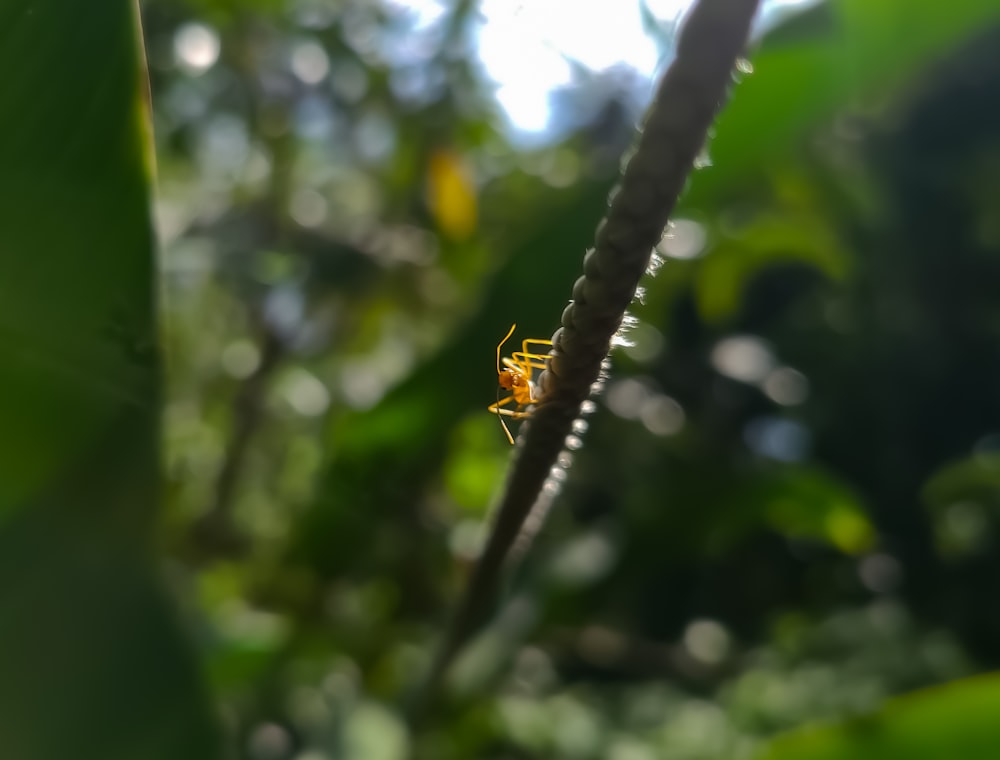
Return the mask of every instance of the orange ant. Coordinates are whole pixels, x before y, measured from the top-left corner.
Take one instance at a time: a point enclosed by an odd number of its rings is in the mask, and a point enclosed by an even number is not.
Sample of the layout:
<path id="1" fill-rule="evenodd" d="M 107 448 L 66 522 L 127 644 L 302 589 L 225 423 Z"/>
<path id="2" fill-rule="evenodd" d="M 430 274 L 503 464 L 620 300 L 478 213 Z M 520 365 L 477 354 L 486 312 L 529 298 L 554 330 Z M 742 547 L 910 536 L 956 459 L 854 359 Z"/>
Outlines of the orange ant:
<path id="1" fill-rule="evenodd" d="M 523 408 L 539 403 L 541 398 L 535 395 L 536 391 L 532 378 L 532 372 L 536 369 L 544 370 L 547 366 L 548 356 L 544 354 L 531 352 L 529 346 L 534 345 L 552 347 L 552 341 L 539 339 L 525 339 L 522 343 L 522 352 L 513 352 L 510 358 L 504 357 L 501 364 L 501 348 L 512 336 L 517 326 L 515 322 L 497 348 L 498 387 L 512 392 L 510 396 L 503 399 L 499 399 L 499 389 L 496 403 L 488 407 L 488 411 L 497 415 L 510 444 L 515 442 L 503 417 L 519 420 L 529 418 L 532 414 Z M 512 402 L 516 404 L 516 410 L 501 408 Z"/>

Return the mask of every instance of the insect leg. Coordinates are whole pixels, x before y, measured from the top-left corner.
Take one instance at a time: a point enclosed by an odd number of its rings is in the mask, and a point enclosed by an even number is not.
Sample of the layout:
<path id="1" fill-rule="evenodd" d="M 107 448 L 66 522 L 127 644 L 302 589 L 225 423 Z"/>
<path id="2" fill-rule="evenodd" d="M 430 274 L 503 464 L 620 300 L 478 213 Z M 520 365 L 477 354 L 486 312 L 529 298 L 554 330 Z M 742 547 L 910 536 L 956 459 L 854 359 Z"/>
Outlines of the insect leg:
<path id="1" fill-rule="evenodd" d="M 491 408 L 489 411 L 493 412 L 499 416 L 503 416 L 518 420 L 527 419 L 532 416 L 531 412 L 506 409 L 501 408 L 495 409 Z"/>
<path id="2" fill-rule="evenodd" d="M 496 402 L 488 407 L 488 411 L 499 415 L 502 412 L 508 412 L 511 410 L 504 410 L 500 408 L 516 400 L 514 395 L 509 396 Z"/>
<path id="3" fill-rule="evenodd" d="M 546 353 L 553 345 L 550 340 L 538 339 L 526 339 L 522 341 L 522 352 L 526 355 L 539 355 L 536 351 L 529 350 L 529 345 L 534 345 L 544 347 Z"/>

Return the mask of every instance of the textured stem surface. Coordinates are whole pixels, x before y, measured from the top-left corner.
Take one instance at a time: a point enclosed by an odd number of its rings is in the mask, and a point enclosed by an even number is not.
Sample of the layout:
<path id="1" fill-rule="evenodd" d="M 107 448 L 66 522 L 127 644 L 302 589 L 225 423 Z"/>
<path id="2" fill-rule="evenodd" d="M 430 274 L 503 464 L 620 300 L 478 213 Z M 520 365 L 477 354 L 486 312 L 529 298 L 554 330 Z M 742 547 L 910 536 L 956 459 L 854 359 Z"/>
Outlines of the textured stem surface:
<path id="1" fill-rule="evenodd" d="M 555 463 L 582 405 L 598 380 L 610 347 L 690 172 L 706 140 L 707 133 L 726 96 L 736 61 L 743 53 L 759 0 L 702 0 L 695 5 L 679 35 L 675 59 L 666 72 L 647 116 L 635 151 L 612 195 L 609 211 L 596 230 L 595 246 L 584 255 L 583 274 L 572 287 L 572 300 L 562 314 L 562 327 L 555 332 L 549 369 L 542 375 L 543 401 L 523 431 L 521 444 L 499 503 L 489 539 L 461 599 L 430 678 L 429 693 L 456 654 L 494 610 L 504 564 Z"/>

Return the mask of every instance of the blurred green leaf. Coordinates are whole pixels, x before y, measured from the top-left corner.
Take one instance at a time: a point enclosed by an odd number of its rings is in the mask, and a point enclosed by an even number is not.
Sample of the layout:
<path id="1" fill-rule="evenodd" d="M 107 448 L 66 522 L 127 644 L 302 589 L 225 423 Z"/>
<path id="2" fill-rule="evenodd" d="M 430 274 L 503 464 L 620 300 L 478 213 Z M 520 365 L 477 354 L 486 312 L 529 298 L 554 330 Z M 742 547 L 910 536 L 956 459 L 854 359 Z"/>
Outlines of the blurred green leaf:
<path id="1" fill-rule="evenodd" d="M 149 115 L 145 99 L 135 2 L 127 0 L 97 4 L 67 4 L 53 0 L 13 0 L 0 6 L 0 69 L 8 73 L 0 93 L 0 454 L 5 467 L 0 483 L 0 723 L 4 756 L 34 760 L 214 757 L 214 731 L 191 654 L 179 631 L 152 558 L 151 530 L 160 494 L 159 451 L 160 366 L 156 345 L 154 251 L 150 212 Z"/>
<path id="2" fill-rule="evenodd" d="M 102 14 L 69 13 L 59 4 L 15 0 L 0 10 L 0 67 L 14 73 L 0 95 L 0 329 L 4 347 L 0 360 L 0 455 L 7 466 L 0 484 L 0 519 L 72 462 L 79 462 L 123 409 L 155 419 L 158 381 L 152 308 L 154 279 L 148 189 L 151 159 L 145 142 L 148 125 L 136 72 L 134 35 L 122 0 Z"/>
<path id="3" fill-rule="evenodd" d="M 455 427 L 452 438 L 451 450 L 445 475 L 445 484 L 449 494 L 456 504 L 473 514 L 485 514 L 495 490 L 503 475 L 509 446 L 499 430 L 499 424 L 479 414 L 467 418 Z"/>
<path id="4" fill-rule="evenodd" d="M 1000 506 L 1000 453 L 993 451 L 981 451 L 969 457 L 946 464 L 931 475 L 921 488 L 921 500 L 929 512 L 937 550 L 942 556 L 954 558 L 972 554 L 990 546 Z"/>
<path id="5" fill-rule="evenodd" d="M 937 760 L 941 758 L 961 758 L 965 760 L 990 760 L 996 756 L 1000 740 L 1000 727 L 996 720 L 1000 705 L 1000 676 L 990 675 L 958 681 L 946 686 L 931 688 L 892 700 L 881 710 L 871 715 L 852 719 L 838 725 L 803 729 L 779 738 L 757 756 L 757 760 L 894 760 Z"/>
<path id="6" fill-rule="evenodd" d="M 737 494 L 732 497 L 741 506 L 740 513 L 741 520 L 733 522 L 730 529 L 742 532 L 745 521 L 764 524 L 789 538 L 807 538 L 821 541 L 847 553 L 857 553 L 870 548 L 874 537 L 874 530 L 857 496 L 844 483 L 815 467 L 799 466 L 788 466 L 736 481 Z"/>
<path id="7" fill-rule="evenodd" d="M 766 504 L 765 513 L 771 526 L 788 536 L 820 539 L 845 552 L 858 553 L 870 547 L 874 537 L 874 531 L 868 518 L 856 497 L 844 484 L 818 470 L 799 469 L 786 472 L 761 485 L 759 496 Z"/>
<path id="8" fill-rule="evenodd" d="M 817 217 L 767 216 L 755 219 L 753 223 L 740 231 L 738 237 L 733 237 L 716 246 L 700 265 L 695 283 L 695 291 L 700 314 L 706 321 L 717 322 L 730 317 L 739 309 L 742 293 L 754 276 L 767 267 L 779 263 L 793 262 L 810 265 L 832 279 L 842 280 L 848 272 L 849 257 L 839 244 L 830 227 Z"/>
<path id="9" fill-rule="evenodd" d="M 805 39 L 776 32 L 752 57 L 754 73 L 744 77 L 733 91 L 732 101 L 721 113 L 708 147 L 713 166 L 693 173 L 689 189 L 681 199 L 681 209 L 710 209 L 716 200 L 739 191 L 764 166 L 798 146 L 811 128 L 832 117 L 842 108 L 861 105 L 864 100 L 884 93 L 974 32 L 1000 19 L 1000 6 L 987 0 L 957 0 L 945 4 L 934 0 L 831 0 L 829 8 L 817 6 L 792 23 L 796 26 L 809 26 L 812 33 Z M 809 25 L 812 16 L 823 22 Z"/>
<path id="10" fill-rule="evenodd" d="M 927 481 L 922 490 L 922 497 L 925 504 L 934 509 L 945 508 L 958 501 L 974 500 L 992 504 L 1000 504 L 1000 452 L 981 452 L 969 457 L 946 465 L 933 474 Z"/>

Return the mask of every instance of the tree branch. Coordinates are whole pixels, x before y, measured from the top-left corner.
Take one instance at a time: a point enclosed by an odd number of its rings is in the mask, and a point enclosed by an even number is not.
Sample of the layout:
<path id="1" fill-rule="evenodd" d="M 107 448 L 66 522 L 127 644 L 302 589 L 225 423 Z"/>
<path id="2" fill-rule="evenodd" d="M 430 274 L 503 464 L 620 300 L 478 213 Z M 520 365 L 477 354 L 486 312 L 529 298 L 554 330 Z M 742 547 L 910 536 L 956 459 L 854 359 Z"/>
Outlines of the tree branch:
<path id="1" fill-rule="evenodd" d="M 251 442 L 258 430 L 262 419 L 264 395 L 275 371 L 285 356 L 285 348 L 282 341 L 274 331 L 265 326 L 261 348 L 261 357 L 257 368 L 243 381 L 233 401 L 231 426 L 226 453 L 215 482 L 215 496 L 211 509 L 194 525 L 193 536 L 198 550 L 208 556 L 237 555 L 246 548 L 246 539 L 233 523 L 233 511 L 236 492 Z"/>

